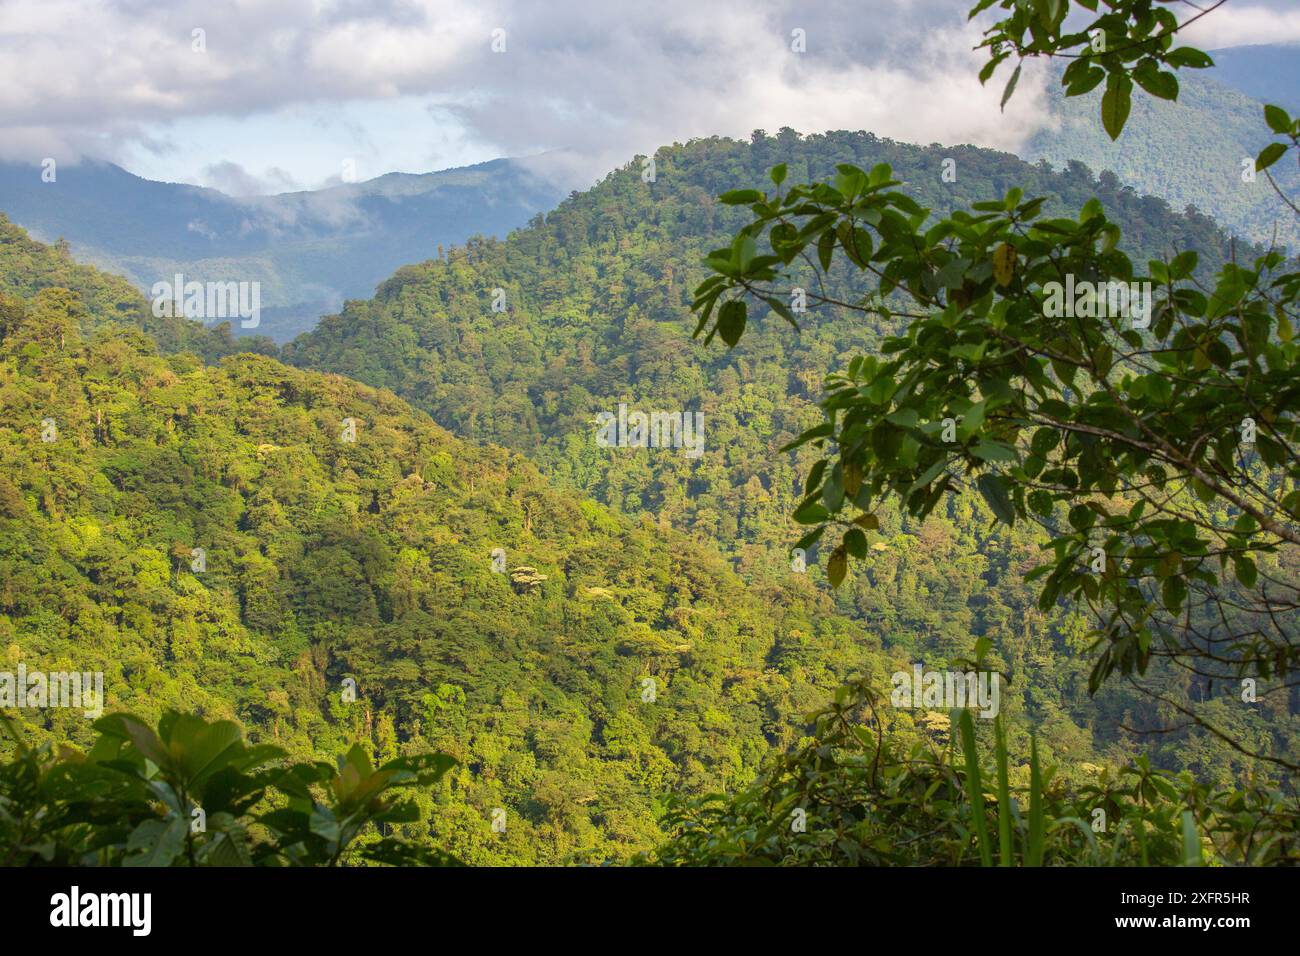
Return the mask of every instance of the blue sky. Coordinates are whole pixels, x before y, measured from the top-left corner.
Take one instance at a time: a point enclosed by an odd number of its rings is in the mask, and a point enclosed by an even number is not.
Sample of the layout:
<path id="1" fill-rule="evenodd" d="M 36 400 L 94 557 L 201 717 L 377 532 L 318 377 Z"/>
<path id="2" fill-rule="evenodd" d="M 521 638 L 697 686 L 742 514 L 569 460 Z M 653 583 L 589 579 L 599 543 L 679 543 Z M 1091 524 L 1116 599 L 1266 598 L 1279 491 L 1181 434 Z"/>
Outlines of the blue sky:
<path id="1" fill-rule="evenodd" d="M 49 156 L 68 163 L 82 156 L 110 159 L 148 178 L 203 184 L 242 194 L 312 188 L 337 180 L 347 160 L 361 180 L 392 170 L 418 172 L 563 148 L 574 187 L 666 142 L 791 126 L 805 133 L 849 127 L 913 142 L 968 143 L 1013 150 L 1043 122 L 1042 77 L 1030 71 L 1005 115 L 999 110 L 1000 83 L 976 83 L 978 29 L 965 23 L 969 0 L 662 0 L 652 3 L 611 0 L 114 0 L 0 0 L 0 159 L 36 163 Z M 1198 24 L 1191 38 L 1205 47 L 1300 40 L 1300 5 L 1290 0 L 1233 0 Z M 806 49 L 792 50 L 794 31 L 803 31 Z"/>
<path id="2" fill-rule="evenodd" d="M 350 161 L 358 181 L 393 171 L 422 172 L 484 161 L 500 155 L 494 145 L 472 138 L 456 116 L 430 96 L 412 95 L 388 99 L 340 101 L 323 110 L 319 105 L 292 105 L 252 115 L 204 115 L 151 124 L 146 132 L 149 143 L 166 143 L 164 150 L 131 142 L 118 158 L 130 171 L 150 179 L 199 182 L 233 193 L 291 190 L 340 180 L 345 161 Z"/>

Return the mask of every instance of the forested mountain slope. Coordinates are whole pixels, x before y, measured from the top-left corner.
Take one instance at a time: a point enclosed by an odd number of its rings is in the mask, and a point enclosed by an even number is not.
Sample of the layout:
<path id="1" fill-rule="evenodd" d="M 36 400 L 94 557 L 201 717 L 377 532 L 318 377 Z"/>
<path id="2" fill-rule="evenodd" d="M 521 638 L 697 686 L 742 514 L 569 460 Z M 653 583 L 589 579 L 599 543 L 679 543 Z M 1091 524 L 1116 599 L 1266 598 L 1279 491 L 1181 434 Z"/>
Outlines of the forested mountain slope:
<path id="1" fill-rule="evenodd" d="M 548 472 L 625 511 L 647 510 L 714 540 L 780 550 L 786 538 L 782 522 L 796 496 L 796 469 L 775 450 L 799 430 L 835 358 L 874 344 L 881 331 L 823 308 L 811 308 L 800 335 L 774 316 L 735 350 L 707 349 L 690 340 L 689 300 L 703 270 L 699 260 L 741 224 L 736 209 L 716 203 L 718 193 L 761 184 L 770 165 L 786 161 L 791 182 L 832 175 L 836 163 L 888 163 L 921 205 L 944 209 L 998 196 L 1019 182 L 1028 195 L 1054 195 L 1059 208 L 1076 210 L 1095 192 L 1125 227 L 1127 240 L 1149 257 L 1195 247 L 1209 263 L 1228 255 L 1227 239 L 1208 218 L 1175 214 L 1159 199 L 1140 196 L 1111 180 L 1099 184 L 1080 166 L 1057 174 L 1004 154 L 968 147 L 917 147 L 847 132 L 805 138 L 786 131 L 745 144 L 717 138 L 661 150 L 656 157 L 655 182 L 643 182 L 642 163 L 631 164 L 503 241 L 474 241 L 438 260 L 402 268 L 367 302 L 354 302 L 288 347 L 286 355 L 293 364 L 333 371 L 398 392 L 461 437 L 504 444 L 531 456 Z M 595 446 L 592 419 L 622 402 L 634 408 L 702 411 L 706 430 L 704 456 L 618 454 Z M 503 290 L 504 313 L 492 310 L 495 289 Z M 957 181 L 944 182 L 944 161 L 951 159 Z"/>
<path id="2" fill-rule="evenodd" d="M 1208 75 L 1221 83 L 1238 90 L 1255 99 L 1279 105 L 1293 113 L 1300 111 L 1300 44 L 1294 43 L 1254 44 L 1211 50 L 1215 65 Z"/>
<path id="3" fill-rule="evenodd" d="M 103 668 L 109 705 L 152 716 L 167 705 L 238 718 L 255 736 L 321 756 L 363 739 L 377 757 L 442 748 L 463 760 L 444 792 L 428 795 L 432 842 L 471 862 L 619 860 L 660 840 L 656 808 L 662 796 L 735 789 L 807 731 L 803 717 L 849 676 L 867 674 L 878 687 L 917 660 L 939 667 L 986 635 L 1010 684 L 1001 702 L 1013 756 L 1026 760 L 1031 729 L 1042 753 L 1077 783 L 1148 748 L 1159 762 L 1225 784 L 1245 769 L 1230 748 L 1191 730 L 1145 739 L 1124 728 L 1166 725 L 1168 714 L 1120 689 L 1087 699 L 1081 618 L 1039 610 L 1021 574 L 1040 559 L 1033 537 L 994 526 L 983 502 L 965 499 L 923 524 L 884 510 L 865 570 L 831 599 L 812 554 L 805 574 L 791 568 L 786 514 L 799 469 L 775 450 L 808 416 L 819 386 L 811 370 L 873 340 L 876 332 L 815 314 L 801 337 L 773 319 L 734 355 L 688 342 L 676 298 L 687 295 L 698 253 L 728 218 L 707 196 L 736 170 L 689 157 L 698 148 L 765 166 L 753 146 L 715 142 L 682 150 L 681 167 L 705 183 L 649 203 L 642 194 L 679 169 L 665 152 L 652 185 L 635 168 L 613 175 L 596 201 L 576 197 L 544 225 L 514 235 L 523 265 L 511 265 L 503 243 L 473 243 L 442 261 L 402 270 L 373 304 L 353 304 L 349 361 L 402 371 L 387 381 L 444 415 L 472 441 L 460 441 L 389 393 L 249 354 L 206 366 L 182 344 L 215 360 L 227 346 L 181 321 L 157 331 L 167 357 L 131 326 L 153 321 L 129 287 L 11 230 L 1 250 L 0 356 L 0 643 L 11 666 Z M 677 449 L 599 448 L 591 418 L 620 399 L 644 409 L 704 409 L 706 453 L 697 461 Z M 1162 205 L 1119 191 L 1114 201 L 1147 213 L 1149 247 L 1168 237 L 1222 251 L 1211 223 L 1171 216 Z M 891 710 L 886 730 L 900 743 L 949 740 L 941 714 Z M 1296 736 L 1285 715 L 1224 708 L 1221 723 L 1244 734 Z M 38 732 L 81 740 L 87 724 L 80 714 L 54 710 Z M 970 160 L 1017 164 L 1012 158 L 957 149 L 960 172 Z M 547 475 L 492 440 L 547 458 Z M 330 340 L 314 335 L 292 351 L 299 362 Z M 499 806 L 511 820 L 504 837 L 488 825 Z M 499 281 L 512 311 L 489 312 Z M 347 678 L 356 681 L 358 703 L 341 702 Z M 578 425 L 551 438 L 542 429 L 571 419 Z M 588 499 L 601 495 L 630 515 L 621 516 Z M 56 441 L 40 440 L 45 418 L 57 425 Z M 341 440 L 346 418 L 355 420 L 357 442 Z M 492 570 L 495 548 L 504 548 L 506 574 Z M 194 548 L 203 548 L 205 570 L 193 572 Z M 905 158 L 916 148 L 873 144 Z"/>
<path id="4" fill-rule="evenodd" d="M 6 669 L 103 671 L 108 710 L 126 709 L 151 719 L 168 706 L 241 721 L 257 738 L 320 757 L 365 741 L 377 759 L 441 748 L 462 760 L 445 791 L 428 795 L 433 842 L 470 862 L 602 861 L 649 849 L 659 839 L 654 801 L 664 794 L 730 790 L 750 780 L 763 757 L 798 740 L 804 715 L 853 672 L 883 675 L 908 664 L 901 651 L 885 654 L 878 636 L 837 614 L 804 576 L 759 589 L 747 587 L 713 551 L 649 520 L 633 521 L 554 487 L 516 453 L 461 442 L 389 393 L 247 353 L 207 367 L 189 353 L 163 358 L 142 332 L 88 319 L 82 299 L 67 289 L 45 288 L 24 300 L 7 293 L 0 301 L 0 647 Z M 91 723 L 77 710 L 20 711 L 30 733 L 84 742 Z M 497 806 L 509 814 L 504 836 L 489 826 Z M 899 734 L 919 734 L 909 714 L 898 715 Z M 356 703 L 342 700 L 349 679 L 355 682 Z"/>
<path id="5" fill-rule="evenodd" d="M 743 213 L 715 201 L 723 190 L 761 185 L 770 166 L 785 161 L 792 183 L 833 175 L 835 164 L 888 162 L 920 203 L 942 210 L 1000 195 L 1015 184 L 1073 211 L 1097 194 L 1138 253 L 1157 258 L 1196 248 L 1207 268 L 1231 254 L 1227 237 L 1203 215 L 1174 213 L 1162 200 L 1137 195 L 1110 176 L 1099 182 L 1077 164 L 1062 172 L 973 147 L 917 147 L 846 132 L 801 138 L 788 129 L 775 137 L 756 134 L 751 144 L 713 138 L 658 151 L 651 179 L 644 162 L 633 163 L 503 241 L 473 241 L 438 260 L 402 268 L 369 302 L 355 302 L 285 349 L 290 361 L 391 388 L 465 439 L 502 443 L 533 458 L 549 476 L 616 509 L 670 523 L 729 550 L 735 566 L 751 582 L 789 578 L 792 545 L 803 532 L 789 520 L 807 465 L 778 449 L 815 420 L 822 373 L 873 347 L 887 329 L 812 306 L 799 333 L 771 314 L 732 351 L 690 340 L 689 295 L 703 274 L 700 258 L 739 226 Z M 1086 698 L 1084 620 L 1040 613 L 1022 575 L 1038 559 L 1037 540 L 1030 532 L 996 525 L 984 502 L 959 499 L 923 527 L 886 509 L 863 571 L 836 593 L 837 606 L 897 648 L 934 664 L 969 653 L 977 637 L 988 636 L 1023 693 L 1025 712 L 1062 753 L 1099 744 L 1126 755 L 1141 740 L 1166 764 L 1226 780 L 1243 765 L 1216 742 L 1186 731 L 1148 739 L 1122 728 L 1164 728 L 1169 715 L 1122 692 Z M 701 412 L 704 424 L 704 453 L 695 459 L 678 450 L 605 448 L 596 442 L 598 414 L 616 413 L 621 402 L 631 410 Z M 1268 721 L 1229 707 L 1223 721 L 1267 733 Z M 833 276 L 832 299 L 861 293 Z M 815 555 L 808 556 L 809 577 L 823 580 Z M 1172 693 L 1187 693 L 1186 680 L 1176 677 Z"/>
<path id="6" fill-rule="evenodd" d="M 1113 142 L 1096 123 L 1102 90 L 1068 99 L 1054 82 L 1048 90 L 1051 124 L 1033 136 L 1021 152 L 1031 161 L 1047 160 L 1059 167 L 1078 160 L 1096 170 L 1113 172 L 1124 184 L 1168 200 L 1177 210 L 1192 206 L 1222 224 L 1230 233 L 1264 245 L 1274 241 L 1296 249 L 1300 236 L 1295 217 L 1280 201 L 1265 175 L 1254 173 L 1254 157 L 1273 137 L 1263 117 L 1263 103 L 1209 77 L 1193 73 L 1180 78 L 1181 90 L 1176 103 L 1146 96 L 1133 99 L 1132 118 L 1119 139 Z M 1278 163 L 1270 171 L 1283 191 L 1294 200 L 1300 193 L 1300 171 L 1291 163 Z M 1240 69 L 1241 57 L 1233 56 L 1227 62 Z M 1205 72 L 1217 76 L 1219 69 Z"/>

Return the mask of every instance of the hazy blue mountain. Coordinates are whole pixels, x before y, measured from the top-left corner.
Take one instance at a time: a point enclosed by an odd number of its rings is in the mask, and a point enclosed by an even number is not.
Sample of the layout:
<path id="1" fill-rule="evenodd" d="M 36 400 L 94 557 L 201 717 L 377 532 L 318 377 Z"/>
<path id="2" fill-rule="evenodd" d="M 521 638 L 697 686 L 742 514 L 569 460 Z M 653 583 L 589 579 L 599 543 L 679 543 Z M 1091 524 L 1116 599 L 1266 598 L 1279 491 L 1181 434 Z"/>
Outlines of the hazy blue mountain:
<path id="1" fill-rule="evenodd" d="M 43 182 L 40 167 L 0 163 L 0 211 L 47 243 L 64 237 L 78 257 L 124 275 L 144 290 L 181 272 L 188 281 L 260 281 L 262 312 L 257 332 L 283 342 L 312 327 L 321 314 L 336 310 L 346 298 L 369 297 L 377 284 L 402 264 L 436 256 L 437 246 L 457 244 L 476 234 L 502 236 L 558 202 L 563 191 L 531 171 L 527 162 L 499 159 L 477 165 L 425 174 L 392 173 L 364 182 L 272 196 L 235 198 L 213 189 L 146 180 L 110 163 L 89 162 L 58 168 L 55 182 Z"/>
<path id="2" fill-rule="evenodd" d="M 1216 66 L 1207 73 L 1217 81 L 1256 99 L 1282 106 L 1293 114 L 1300 113 L 1300 45 L 1249 45 L 1211 51 Z"/>
<path id="3" fill-rule="evenodd" d="M 1219 221 L 1231 233 L 1263 244 L 1276 240 L 1293 248 L 1300 247 L 1300 222 L 1285 208 L 1263 174 L 1249 182 L 1255 156 L 1273 137 L 1263 119 L 1263 103 L 1219 80 L 1234 75 L 1234 65 L 1225 72 L 1218 68 L 1202 71 L 1181 71 L 1181 93 L 1176 103 L 1134 95 L 1131 117 L 1118 142 L 1112 142 L 1098 123 L 1101 88 L 1081 97 L 1066 98 L 1054 84 L 1048 97 L 1053 123 L 1035 135 L 1021 152 L 1030 161 L 1045 159 L 1059 168 L 1078 160 L 1097 172 L 1109 170 L 1140 192 L 1162 197 L 1178 210 L 1191 205 Z M 1300 173 L 1293 163 L 1281 163 L 1272 170 L 1281 187 L 1291 198 L 1300 195 Z M 1218 51 L 1220 62 L 1235 64 L 1241 61 Z"/>

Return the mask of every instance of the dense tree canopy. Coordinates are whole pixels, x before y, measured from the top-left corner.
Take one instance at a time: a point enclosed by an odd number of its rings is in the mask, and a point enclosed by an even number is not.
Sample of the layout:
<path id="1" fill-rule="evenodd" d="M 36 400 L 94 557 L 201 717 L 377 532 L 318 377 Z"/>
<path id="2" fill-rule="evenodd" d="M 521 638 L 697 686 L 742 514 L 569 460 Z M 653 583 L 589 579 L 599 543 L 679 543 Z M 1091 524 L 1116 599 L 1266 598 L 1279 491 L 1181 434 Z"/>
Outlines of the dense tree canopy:
<path id="1" fill-rule="evenodd" d="M 0 667 L 103 672 L 109 715 L 93 725 L 75 708 L 21 708 L 0 763 L 0 830 L 23 862 L 330 863 L 346 862 L 981 863 L 1271 863 L 1295 861 L 1297 507 L 1295 273 L 1283 253 L 1235 246 L 1211 223 L 1073 166 L 1061 173 L 975 148 L 912 147 L 847 132 L 805 137 L 785 131 L 662 149 L 501 242 L 481 240 L 394 275 L 371 302 L 353 302 L 276 357 L 236 351 L 228 333 L 154 318 L 126 286 L 0 225 Z M 1150 0 L 1109 0 L 1091 28 L 1066 20 L 1071 4 L 984 0 L 1003 17 L 987 34 L 990 63 L 1067 55 L 1066 94 L 1101 88 L 1100 125 L 1119 136 L 1136 88 L 1167 99 L 1205 55 L 1174 44 L 1179 22 Z M 883 703 L 890 681 L 921 666 L 976 669 L 1005 681 L 1001 710 L 987 723 L 933 701 Z M 704 415 L 704 453 L 602 445 L 595 422 L 619 407 Z M 1263 171 L 1300 143 L 1300 124 L 1272 106 L 1265 117 L 1280 139 L 1258 158 Z M 694 308 L 697 334 L 730 350 L 692 346 L 684 316 Z M 208 831 L 187 829 L 194 810 L 213 810 Z M 208 778 L 202 758 L 217 753 L 223 776 Z"/>
<path id="2" fill-rule="evenodd" d="M 856 301 L 821 300 L 874 323 L 882 315 L 902 322 L 875 354 L 859 354 L 828 374 L 822 419 L 792 444 L 819 449 L 793 517 L 811 528 L 801 546 L 834 535 L 826 570 L 833 586 L 846 580 L 851 560 L 866 558 L 877 509 L 889 502 L 922 519 L 963 488 L 978 492 L 1001 524 L 1032 521 L 1043 530 L 1049 557 L 1025 576 L 1040 581 L 1039 608 L 1081 608 L 1093 658 L 1090 691 L 1115 675 L 1292 784 L 1297 765 L 1288 739 L 1271 746 L 1226 718 L 1272 699 L 1280 715 L 1294 712 L 1300 614 L 1300 379 L 1293 333 L 1298 275 L 1290 258 L 1276 250 L 1222 264 L 1212 279 L 1198 274 L 1195 249 L 1135 263 L 1126 251 L 1124 230 L 1094 197 L 1074 216 L 1047 215 L 1045 198 L 1019 189 L 946 216 L 933 215 L 907 194 L 887 163 L 868 170 L 842 163 L 834 180 L 784 188 L 787 166 L 771 169 L 772 192 L 743 188 L 722 194 L 721 201 L 749 208 L 752 220 L 707 260 L 714 274 L 696 288 L 697 333 L 735 345 L 746 332 L 750 303 L 796 324 L 784 297 L 794 267 L 813 262 L 828 275 L 837 257 L 868 278 L 872 291 Z M 983 0 L 971 14 L 998 5 L 1006 15 L 987 31 L 988 79 L 1005 59 L 1043 56 L 1072 58 L 1060 77 L 1068 95 L 1082 95 L 1105 81 L 1100 122 L 1112 139 L 1123 133 L 1135 87 L 1165 100 L 1178 97 L 1177 69 L 1210 65 L 1205 53 L 1175 44 L 1183 24 L 1168 8 L 1143 0 L 1115 0 L 1087 27 L 1067 19 L 1072 5 Z M 1300 124 L 1270 105 L 1264 117 L 1281 140 L 1263 149 L 1255 165 L 1264 171 L 1300 143 Z M 1020 63 L 1006 84 L 1004 99 L 1014 94 Z M 1171 692 L 1170 674 L 1186 693 Z"/>

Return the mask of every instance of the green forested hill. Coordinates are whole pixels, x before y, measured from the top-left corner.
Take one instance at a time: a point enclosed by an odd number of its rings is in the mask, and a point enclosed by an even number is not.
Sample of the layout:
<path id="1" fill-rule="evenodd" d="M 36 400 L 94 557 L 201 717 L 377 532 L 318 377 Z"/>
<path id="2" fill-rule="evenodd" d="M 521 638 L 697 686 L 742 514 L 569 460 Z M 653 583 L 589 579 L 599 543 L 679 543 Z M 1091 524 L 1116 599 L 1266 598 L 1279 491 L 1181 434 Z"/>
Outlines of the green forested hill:
<path id="1" fill-rule="evenodd" d="M 720 192 L 760 185 L 772 164 L 786 162 L 792 183 L 834 175 L 836 163 L 889 164 L 920 204 L 944 210 L 997 196 L 1019 183 L 1028 195 L 1051 195 L 1060 209 L 1076 210 L 1095 193 L 1107 204 L 1140 254 L 1158 257 L 1194 247 L 1207 263 L 1224 260 L 1227 240 L 1210 219 L 1173 213 L 1161 200 L 1137 195 L 1111 179 L 1100 184 L 1079 165 L 1058 173 L 1005 154 L 969 147 L 916 147 L 853 132 L 801 138 L 789 130 L 748 143 L 713 138 L 659 151 L 653 183 L 643 182 L 641 163 L 631 164 L 504 241 L 478 241 L 450 251 L 448 258 L 405 267 L 380 287 L 373 301 L 355 302 L 286 349 L 292 363 L 336 372 L 394 390 L 463 438 L 500 443 L 531 456 L 546 472 L 619 509 L 650 512 L 734 549 L 741 564 L 781 562 L 791 527 L 785 524 L 802 470 L 775 452 L 807 422 L 825 370 L 855 350 L 871 347 L 882 331 L 822 308 L 809 311 L 801 335 L 773 316 L 735 350 L 707 349 L 690 340 L 689 294 L 704 274 L 700 259 L 738 228 L 742 213 L 715 201 Z M 704 456 L 614 454 L 595 445 L 593 417 L 622 403 L 632 408 L 703 411 L 706 431 Z M 493 289 L 504 289 L 506 313 L 492 311 Z M 956 182 L 944 182 L 944 160 L 953 159 Z"/>
<path id="2" fill-rule="evenodd" d="M 363 740 L 376 757 L 444 749 L 462 760 L 444 789 L 425 798 L 430 826 L 419 834 L 471 863 L 620 860 L 660 842 L 659 800 L 744 786 L 767 758 L 800 743 L 806 714 L 855 674 L 887 688 L 889 673 L 970 653 L 979 635 L 1004 673 L 1008 747 L 1019 764 L 1027 758 L 1031 729 L 1062 778 L 1077 783 L 1149 751 L 1158 763 L 1225 785 L 1243 775 L 1245 764 L 1226 744 L 1186 729 L 1150 740 L 1125 727 L 1165 727 L 1171 714 L 1119 688 L 1087 699 L 1082 620 L 1057 610 L 1042 614 L 1020 576 L 1040 559 L 1036 540 L 997 526 L 981 500 L 960 500 L 923 524 L 883 510 L 869 560 L 832 599 L 814 555 L 795 573 L 787 549 L 797 535 L 787 516 L 802 466 L 776 453 L 795 431 L 809 422 L 819 372 L 881 332 L 814 311 L 800 336 L 773 317 L 732 354 L 690 342 L 684 300 L 698 275 L 697 258 L 733 220 L 710 196 L 785 156 L 805 153 L 801 175 L 824 174 L 830 162 L 878 157 L 908 167 L 926 200 L 983 198 L 1026 170 L 1014 158 L 968 149 L 918 149 L 851 135 L 707 142 L 659 153 L 656 183 L 642 182 L 637 166 L 615 175 L 506 243 L 474 242 L 443 260 L 402 269 L 371 303 L 355 303 L 289 352 L 295 362 L 340 371 L 403 396 L 262 357 L 183 349 L 182 323 L 161 350 L 129 325 L 149 326 L 114 279 L 75 265 L 63 252 L 18 238 L 0 247 L 0 645 L 10 666 L 103 668 L 109 705 L 152 717 L 164 707 L 238 718 L 256 738 L 274 740 L 299 755 L 345 750 Z M 622 401 L 645 410 L 702 410 L 705 454 L 696 461 L 679 451 L 598 448 L 592 418 Z M 1204 221 L 1116 188 L 1107 196 L 1155 255 L 1166 244 L 1224 253 L 1221 234 Z M 904 748 L 949 740 L 944 715 L 891 709 L 884 729 Z M 1224 707 L 1219 723 L 1241 736 L 1297 738 L 1286 714 Z M 26 713 L 33 731 L 84 740 L 88 723 L 78 713 Z M 1078 206 L 1097 185 L 1082 171 L 1030 171 Z M 942 158 L 957 158 L 957 184 L 940 180 Z M 490 311 L 493 288 L 507 290 L 508 312 Z M 505 808 L 505 835 L 491 832 L 490 812 Z M 344 418 L 357 421 L 357 442 L 340 441 Z M 342 703 L 343 681 L 356 680 L 358 702 Z M 53 418 L 58 440 L 41 441 L 41 421 Z M 206 570 L 193 572 L 192 548 L 204 548 Z M 493 572 L 493 549 L 504 548 L 506 573 Z"/>
<path id="3" fill-rule="evenodd" d="M 804 715 L 853 672 L 883 675 L 908 664 L 901 652 L 883 653 L 879 636 L 839 615 L 806 577 L 759 589 L 747 587 L 714 552 L 648 520 L 632 521 L 551 486 L 523 458 L 501 449 L 464 444 L 390 394 L 334 376 L 303 372 L 253 354 L 207 366 L 186 353 L 165 359 L 142 333 L 103 323 L 80 335 L 76 294 L 50 287 L 25 300 L 5 295 L 0 368 L 0 639 L 4 668 L 103 670 L 109 707 L 153 717 L 169 706 L 239 720 L 256 736 L 302 754 L 330 754 L 359 738 L 377 758 L 442 748 L 463 762 L 444 791 L 428 796 L 433 841 L 470 862 L 600 861 L 651 848 L 659 838 L 654 801 L 664 794 L 730 790 L 749 781 L 765 756 L 798 740 Z M 22 711 L 30 731 L 76 742 L 87 739 L 89 723 L 77 710 Z M 489 814 L 498 806 L 509 813 L 506 835 L 492 833 Z M 357 703 L 341 702 L 346 678 L 356 680 Z M 340 440 L 346 418 L 356 422 L 356 442 Z M 492 570 L 495 548 L 504 548 L 506 573 Z M 58 427 L 54 441 L 41 440 L 46 418 Z M 205 568 L 195 573 L 193 548 L 203 548 Z M 903 713 L 898 733 L 919 733 Z"/>
<path id="4" fill-rule="evenodd" d="M 1230 249 L 1225 235 L 1205 216 L 1175 213 L 1161 200 L 1137 195 L 1110 176 L 1099 182 L 1078 163 L 1062 173 L 973 147 L 917 147 L 846 132 L 801 138 L 789 130 L 743 143 L 718 138 L 660 150 L 653 182 L 644 182 L 642 163 L 633 163 L 502 242 L 475 241 L 441 259 L 401 269 L 369 302 L 355 302 L 286 349 L 290 361 L 391 388 L 463 438 L 500 443 L 529 455 L 551 477 L 626 513 L 648 515 L 722 546 L 744 577 L 755 582 L 790 577 L 789 548 L 803 533 L 790 519 L 808 463 L 778 449 L 815 420 L 822 374 L 874 345 L 888 329 L 841 316 L 829 308 L 811 308 L 797 333 L 772 313 L 732 351 L 692 341 L 688 298 L 703 273 L 700 258 L 739 225 L 741 214 L 714 199 L 727 189 L 761 185 L 770 165 L 787 162 L 791 182 L 833 176 L 835 164 L 888 162 L 921 203 L 941 210 L 990 198 L 1020 182 L 1028 195 L 1050 195 L 1058 208 L 1075 210 L 1096 193 L 1139 253 L 1156 258 L 1195 248 L 1207 265 L 1224 260 Z M 957 501 L 923 527 L 886 509 L 862 573 L 835 592 L 836 607 L 915 659 L 940 662 L 969 653 L 977 637 L 987 635 L 1025 696 L 1016 702 L 1061 753 L 1107 746 L 1124 755 L 1141 739 L 1164 763 L 1229 780 L 1243 765 L 1215 742 L 1184 732 L 1140 739 L 1120 727 L 1165 727 L 1168 715 L 1121 692 L 1087 699 L 1082 620 L 1041 614 L 1022 578 L 1040 554 L 1032 534 L 1005 530 L 977 498 Z M 704 453 L 698 460 L 673 451 L 610 449 L 597 446 L 595 416 L 625 402 L 631 409 L 701 411 L 705 422 Z M 505 289 L 506 313 L 491 311 L 494 289 Z M 842 283 L 827 293 L 842 299 L 861 291 Z M 955 160 L 956 182 L 944 181 L 944 159 Z M 809 577 L 825 580 L 810 554 Z M 1232 710 L 1223 719 L 1235 725 L 1243 716 Z M 1188 691 L 1183 677 L 1173 693 Z"/>

